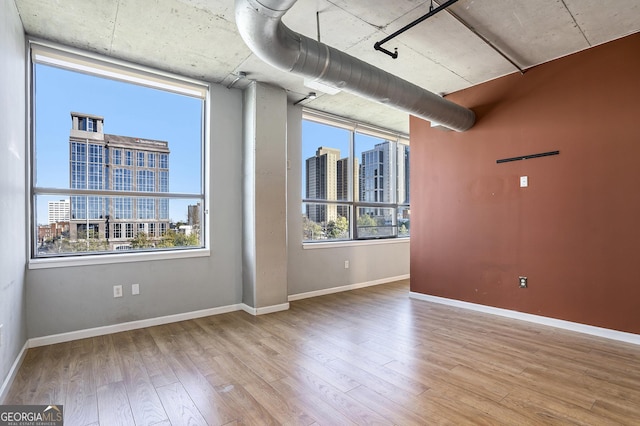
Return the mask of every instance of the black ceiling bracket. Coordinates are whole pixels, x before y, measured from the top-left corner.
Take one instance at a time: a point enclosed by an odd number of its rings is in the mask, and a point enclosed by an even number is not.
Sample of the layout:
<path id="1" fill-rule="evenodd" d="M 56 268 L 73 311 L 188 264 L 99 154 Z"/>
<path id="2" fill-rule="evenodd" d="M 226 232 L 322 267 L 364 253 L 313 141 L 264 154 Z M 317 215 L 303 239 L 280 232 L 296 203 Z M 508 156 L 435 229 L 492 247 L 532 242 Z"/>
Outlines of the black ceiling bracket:
<path id="1" fill-rule="evenodd" d="M 390 56 L 394 59 L 395 59 L 398 57 L 398 53 L 397 48 L 398 47 L 394 48 L 394 52 L 392 52 L 380 46 L 380 42 L 376 42 L 374 45 L 374 49 L 382 52 Z"/>
<path id="2" fill-rule="evenodd" d="M 378 42 L 374 43 L 374 49 L 382 52 L 390 56 L 394 59 L 398 58 L 397 48 L 392 52 L 382 47 L 382 43 L 383 44 L 403 33 L 409 29 L 422 22 L 432 16 L 445 9 L 451 5 L 457 2 L 459 0 L 448 0 L 448 1 L 434 9 L 432 3 L 428 13 L 410 23 Z"/>

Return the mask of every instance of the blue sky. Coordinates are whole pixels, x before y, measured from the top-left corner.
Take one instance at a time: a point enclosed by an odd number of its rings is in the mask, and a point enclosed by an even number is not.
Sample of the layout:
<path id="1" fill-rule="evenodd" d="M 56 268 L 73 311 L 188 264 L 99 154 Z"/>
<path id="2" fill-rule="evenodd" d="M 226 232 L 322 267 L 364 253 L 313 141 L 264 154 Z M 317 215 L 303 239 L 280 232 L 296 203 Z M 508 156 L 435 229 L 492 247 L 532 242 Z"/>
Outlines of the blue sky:
<path id="1" fill-rule="evenodd" d="M 104 117 L 104 133 L 168 141 L 170 152 L 170 178 L 169 191 L 174 192 L 199 193 L 201 189 L 201 120 L 202 100 L 135 85 L 82 74 L 37 63 L 35 76 L 36 110 L 36 185 L 44 187 L 69 188 L 69 131 L 71 127 L 71 112 L 81 112 Z M 186 220 L 186 206 L 195 201 L 183 200 L 170 200 L 170 217 L 173 221 Z M 37 209 L 38 223 L 47 223 L 47 200 L 63 199 L 59 197 L 39 197 Z"/>

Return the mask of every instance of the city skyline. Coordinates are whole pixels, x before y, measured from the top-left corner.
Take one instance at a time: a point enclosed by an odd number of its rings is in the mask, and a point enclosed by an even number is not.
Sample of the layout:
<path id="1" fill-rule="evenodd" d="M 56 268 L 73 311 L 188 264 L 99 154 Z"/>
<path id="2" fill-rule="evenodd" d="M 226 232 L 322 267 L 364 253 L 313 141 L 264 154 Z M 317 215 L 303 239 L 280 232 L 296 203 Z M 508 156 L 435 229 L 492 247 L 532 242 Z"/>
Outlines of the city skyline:
<path id="1" fill-rule="evenodd" d="M 410 219 L 409 194 L 409 167 L 410 147 L 407 139 L 380 131 L 376 134 L 359 131 L 356 125 L 345 127 L 304 119 L 302 127 L 302 191 L 303 241 L 334 239 L 386 238 L 409 235 Z"/>
<path id="2" fill-rule="evenodd" d="M 358 201 L 370 203 L 407 204 L 409 200 L 409 146 L 386 140 L 382 140 L 369 149 L 360 152 L 360 157 L 353 160 L 353 179 L 349 179 L 349 157 L 342 157 L 340 149 L 319 145 L 314 155 L 305 159 L 304 186 L 304 194 L 302 198 L 333 201 Z M 348 217 L 348 207 L 330 203 L 307 203 L 304 214 L 312 221 L 317 223 L 334 221 L 341 216 Z M 361 207 L 359 213 L 379 217 L 387 216 L 388 207 L 381 208 Z M 351 189 L 353 196 L 348 193 Z"/>
<path id="3" fill-rule="evenodd" d="M 35 124 L 36 152 L 35 182 L 38 186 L 63 189 L 70 187 L 68 168 L 69 162 L 69 145 L 70 113 L 76 111 L 107 117 L 105 124 L 106 133 L 126 135 L 144 140 L 172 140 L 172 171 L 168 188 L 173 192 L 192 193 L 201 191 L 201 159 L 202 147 L 201 140 L 203 103 L 200 99 L 61 69 L 36 63 L 35 105 L 37 117 Z M 68 198 L 63 191 L 57 195 L 38 195 L 34 206 L 38 225 L 48 222 L 48 202 Z M 187 221 L 188 205 L 198 203 L 197 199 L 190 200 L 171 200 L 169 216 L 174 222 Z"/>

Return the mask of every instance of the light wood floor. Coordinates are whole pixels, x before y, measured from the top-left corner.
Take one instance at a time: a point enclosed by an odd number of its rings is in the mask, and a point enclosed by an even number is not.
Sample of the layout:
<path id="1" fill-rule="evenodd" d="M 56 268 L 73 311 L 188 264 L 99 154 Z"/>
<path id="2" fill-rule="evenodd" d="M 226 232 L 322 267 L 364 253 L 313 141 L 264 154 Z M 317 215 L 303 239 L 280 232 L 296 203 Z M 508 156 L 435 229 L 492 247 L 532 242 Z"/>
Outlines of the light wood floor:
<path id="1" fill-rule="evenodd" d="M 585 424 L 589 425 L 640 424 L 640 347 L 408 298 L 408 281 L 400 282 L 293 302 L 289 311 L 255 317 L 238 312 L 49 346 L 30 349 L 4 404 L 64 404 L 65 425 L 154 425 L 299 424 L 304 425 L 391 424 L 401 425 L 464 424 Z"/>

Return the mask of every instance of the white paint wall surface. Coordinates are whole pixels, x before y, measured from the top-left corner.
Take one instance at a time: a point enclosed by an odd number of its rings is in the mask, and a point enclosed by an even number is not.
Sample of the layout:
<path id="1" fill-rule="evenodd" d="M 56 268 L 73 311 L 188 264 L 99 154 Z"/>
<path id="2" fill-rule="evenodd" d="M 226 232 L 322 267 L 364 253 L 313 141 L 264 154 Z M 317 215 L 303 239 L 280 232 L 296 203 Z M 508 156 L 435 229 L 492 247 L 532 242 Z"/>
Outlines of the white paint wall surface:
<path id="1" fill-rule="evenodd" d="M 13 1 L 1 1 L 0 6 L 0 236 L 0 322 L 3 326 L 2 331 L 2 344 L 0 348 L 0 387 L 4 381 L 26 341 L 25 290 L 26 232 L 26 217 L 25 157 L 26 153 L 25 137 L 25 77 L 26 67 L 25 38 L 19 15 Z"/>

